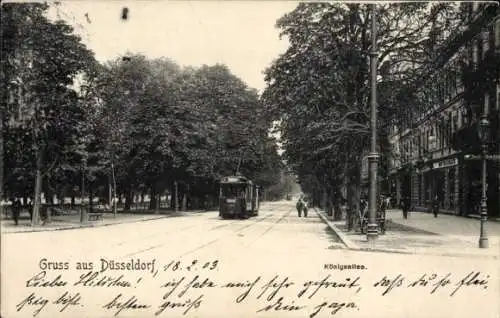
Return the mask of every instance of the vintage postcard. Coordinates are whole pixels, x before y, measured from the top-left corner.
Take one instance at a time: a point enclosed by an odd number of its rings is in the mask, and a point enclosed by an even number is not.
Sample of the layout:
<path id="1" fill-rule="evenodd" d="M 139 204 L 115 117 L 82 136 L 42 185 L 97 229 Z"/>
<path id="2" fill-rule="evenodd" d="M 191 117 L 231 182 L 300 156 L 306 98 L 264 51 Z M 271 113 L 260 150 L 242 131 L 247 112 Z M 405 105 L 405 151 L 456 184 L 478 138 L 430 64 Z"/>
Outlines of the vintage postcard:
<path id="1" fill-rule="evenodd" d="M 0 113 L 1 317 L 140 317 L 439 318 L 500 318 L 500 9 L 496 2 L 186 1 L 141 1 L 53 0 L 49 1 L 4 1 L 1 5 L 1 102 Z"/>

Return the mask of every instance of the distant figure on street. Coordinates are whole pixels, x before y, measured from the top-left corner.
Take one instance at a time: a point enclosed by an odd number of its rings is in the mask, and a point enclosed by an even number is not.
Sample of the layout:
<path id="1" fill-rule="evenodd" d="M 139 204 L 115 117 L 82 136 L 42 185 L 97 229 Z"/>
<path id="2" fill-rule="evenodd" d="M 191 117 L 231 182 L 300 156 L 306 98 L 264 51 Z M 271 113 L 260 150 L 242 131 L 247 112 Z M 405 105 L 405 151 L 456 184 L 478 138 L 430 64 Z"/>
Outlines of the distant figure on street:
<path id="1" fill-rule="evenodd" d="M 307 217 L 308 213 L 308 205 L 307 200 L 306 202 L 304 199 L 302 208 L 304 215 L 304 217 Z"/>
<path id="2" fill-rule="evenodd" d="M 402 198 L 401 202 L 401 206 L 403 214 L 404 219 L 406 219 L 408 218 L 408 214 L 410 207 L 410 205 L 409 198 L 406 196 Z"/>
<path id="3" fill-rule="evenodd" d="M 301 217 L 302 213 L 302 208 L 303 210 L 304 203 L 302 199 L 302 197 L 300 197 L 296 204 L 296 208 L 298 213 L 298 217 Z"/>
<path id="4" fill-rule="evenodd" d="M 389 202 L 387 197 L 383 196 L 381 196 L 379 207 L 380 213 L 380 217 L 384 218 L 385 220 L 386 211 L 388 208 L 388 202 Z"/>
<path id="5" fill-rule="evenodd" d="M 33 220 L 33 202 L 30 200 L 28 204 L 28 211 L 30 215 L 30 221 Z"/>
<path id="6" fill-rule="evenodd" d="M 13 218 L 16 226 L 18 225 L 20 213 L 21 211 L 21 204 L 18 198 L 14 198 L 16 199 L 13 199 L 12 208 Z"/>
<path id="7" fill-rule="evenodd" d="M 436 195 L 433 200 L 432 203 L 432 207 L 433 213 L 435 218 L 437 218 L 439 211 L 439 200 L 438 195 Z"/>

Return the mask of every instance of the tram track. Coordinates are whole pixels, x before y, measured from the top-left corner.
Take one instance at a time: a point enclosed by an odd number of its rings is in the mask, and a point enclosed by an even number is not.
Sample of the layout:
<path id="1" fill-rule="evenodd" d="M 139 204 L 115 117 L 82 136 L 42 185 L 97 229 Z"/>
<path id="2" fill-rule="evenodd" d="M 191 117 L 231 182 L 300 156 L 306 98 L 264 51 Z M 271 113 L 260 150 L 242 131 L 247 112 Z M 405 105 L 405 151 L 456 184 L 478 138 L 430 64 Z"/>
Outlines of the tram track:
<path id="1" fill-rule="evenodd" d="M 294 210 L 293 208 L 288 211 L 284 213 L 284 214 L 268 227 L 260 234 L 253 240 L 248 244 L 244 244 L 245 247 L 253 245 L 253 244 L 270 231 L 278 224 L 280 223 L 291 214 Z"/>
<path id="2" fill-rule="evenodd" d="M 273 228 L 278 224 L 280 223 L 287 217 L 292 213 L 293 209 L 293 208 L 291 209 L 280 217 L 277 221 L 270 225 L 263 233 L 258 236 L 256 240 L 266 234 Z"/>
<path id="3" fill-rule="evenodd" d="M 242 232 L 250 227 L 267 219 L 272 216 L 268 214 L 261 218 L 255 220 L 250 223 L 238 228 L 234 231 L 222 235 L 210 241 L 200 245 L 178 256 L 179 258 L 188 255 L 205 247 L 215 243 L 226 237 L 234 235 Z M 160 248 L 169 244 L 163 243 L 159 244 L 124 255 L 124 257 L 130 257 L 145 252 Z M 241 220 L 236 220 L 225 225 L 224 227 L 237 223 L 241 222 Z M 216 229 L 220 229 L 222 226 L 216 226 L 209 229 L 209 231 Z"/>
<path id="4" fill-rule="evenodd" d="M 168 237 L 174 234 L 189 230 L 200 225 L 196 224 L 194 225 L 184 226 L 184 227 L 177 229 L 167 231 L 163 230 L 161 232 L 157 232 L 150 235 L 139 237 L 135 242 L 147 240 L 154 238 L 164 237 Z M 233 224 L 242 222 L 242 220 L 234 220 L 223 224 L 219 224 L 207 229 L 206 231 L 212 231 L 231 226 Z M 111 244 L 107 247 L 114 248 L 122 246 L 130 242 L 130 240 L 126 240 Z M 275 207 L 270 207 L 267 211 L 271 211 L 275 210 Z M 245 228 L 249 226 L 245 226 Z"/>
<path id="5" fill-rule="evenodd" d="M 260 234 L 254 239 L 248 243 L 245 244 L 245 243 L 240 246 L 243 247 L 247 247 L 252 245 L 271 230 L 278 224 L 280 223 L 291 214 L 294 210 L 292 207 L 289 211 L 287 211 L 282 215 L 274 222 L 269 226 Z M 182 254 L 180 257 L 183 257 L 201 249 L 208 246 L 213 244 L 220 240 L 223 237 L 221 237 L 201 245 L 194 249 Z M 258 221 L 251 224 L 252 225 L 268 219 L 268 217 L 270 217 L 273 215 L 265 215 L 267 216 L 263 218 Z M 246 227 L 235 232 L 236 233 L 240 233 L 245 229 L 249 227 L 251 225 L 247 225 Z M 229 258 L 235 258 L 235 256 L 229 256 Z"/>
<path id="6" fill-rule="evenodd" d="M 226 237 L 234 235 L 240 233 L 249 228 L 249 227 L 261 222 L 269 218 L 272 215 L 267 215 L 262 218 L 257 220 L 238 229 L 233 233 L 224 235 L 206 243 L 196 247 L 178 256 L 179 258 L 188 255 L 201 249 L 205 247 L 213 244 L 217 242 Z"/>

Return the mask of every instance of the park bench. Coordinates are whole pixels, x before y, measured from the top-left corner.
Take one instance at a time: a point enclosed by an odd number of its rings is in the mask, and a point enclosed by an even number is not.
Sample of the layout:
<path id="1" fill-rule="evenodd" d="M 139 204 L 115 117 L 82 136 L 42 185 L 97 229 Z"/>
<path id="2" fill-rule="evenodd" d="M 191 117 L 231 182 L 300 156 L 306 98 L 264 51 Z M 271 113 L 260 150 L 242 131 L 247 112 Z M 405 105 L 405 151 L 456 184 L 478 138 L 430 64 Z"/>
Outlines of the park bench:
<path id="1" fill-rule="evenodd" d="M 88 220 L 91 221 L 99 221 L 103 219 L 103 213 L 89 213 L 88 216 Z"/>

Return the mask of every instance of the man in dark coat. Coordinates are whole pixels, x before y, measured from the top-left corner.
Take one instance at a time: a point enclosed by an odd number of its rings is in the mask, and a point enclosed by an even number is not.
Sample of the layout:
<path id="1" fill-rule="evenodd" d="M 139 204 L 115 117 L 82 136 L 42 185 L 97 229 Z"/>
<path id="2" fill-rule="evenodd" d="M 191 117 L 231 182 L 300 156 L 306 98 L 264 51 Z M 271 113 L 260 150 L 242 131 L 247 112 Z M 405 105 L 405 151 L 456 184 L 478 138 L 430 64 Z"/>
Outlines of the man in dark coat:
<path id="1" fill-rule="evenodd" d="M 302 213 L 302 208 L 303 210 L 304 203 L 302 199 L 302 197 L 300 198 L 299 199 L 296 204 L 296 208 L 298 213 L 298 217 L 301 217 Z"/>
<path id="2" fill-rule="evenodd" d="M 12 206 L 12 211 L 15 224 L 17 226 L 19 222 L 19 218 L 21 210 L 21 204 L 19 200 L 20 199 L 15 198 L 13 201 Z"/>
<path id="3" fill-rule="evenodd" d="M 433 200 L 432 202 L 432 206 L 434 217 L 437 218 L 439 211 L 440 204 L 438 195 L 436 195 Z"/>
<path id="4" fill-rule="evenodd" d="M 308 213 L 308 202 L 304 200 L 303 203 L 302 208 L 303 214 L 304 212 L 304 217 L 306 217 L 307 219 Z"/>
<path id="5" fill-rule="evenodd" d="M 401 206 L 403 214 L 403 216 L 406 220 L 408 218 L 408 214 L 410 207 L 410 201 L 408 197 L 409 196 L 406 196 L 402 198 L 401 202 Z"/>

